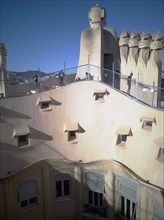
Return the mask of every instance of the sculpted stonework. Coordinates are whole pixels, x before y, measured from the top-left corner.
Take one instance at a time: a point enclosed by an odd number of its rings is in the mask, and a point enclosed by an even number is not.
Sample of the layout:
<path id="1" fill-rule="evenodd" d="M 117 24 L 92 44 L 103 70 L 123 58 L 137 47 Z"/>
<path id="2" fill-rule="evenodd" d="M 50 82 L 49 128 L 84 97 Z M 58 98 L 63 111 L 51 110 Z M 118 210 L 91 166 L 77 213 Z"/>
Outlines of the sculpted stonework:
<path id="1" fill-rule="evenodd" d="M 163 49 L 164 37 L 158 32 L 153 34 L 150 46 L 150 49 L 155 50 L 159 50 Z"/>
<path id="2" fill-rule="evenodd" d="M 142 32 L 140 36 L 139 47 L 141 49 L 146 48 L 150 48 L 151 36 L 150 37 L 149 33 L 145 32 Z"/>
<path id="3" fill-rule="evenodd" d="M 103 27 L 104 25 L 105 27 L 106 21 L 106 12 L 104 8 L 99 6 L 98 4 L 94 7 L 93 6 L 91 10 L 88 14 L 88 17 L 90 22 L 90 26 L 91 28 L 99 26 L 99 25 Z"/>
<path id="4" fill-rule="evenodd" d="M 120 66 L 122 74 L 125 75 L 126 75 L 127 69 L 126 70 L 127 64 L 127 62 L 129 49 L 128 44 L 129 46 L 129 35 L 128 33 L 124 31 L 124 32 L 121 33 L 119 41 L 120 51 L 121 62 Z"/>
<path id="5" fill-rule="evenodd" d="M 4 94 L 3 95 L 5 98 L 9 93 L 9 89 L 8 78 L 6 68 L 6 60 L 7 52 L 5 48 L 5 45 L 2 43 L 0 43 L 0 94 Z"/>
<path id="6" fill-rule="evenodd" d="M 162 63 L 162 50 L 164 47 L 163 42 L 164 44 L 164 37 L 158 32 L 153 34 L 150 45 L 150 57 L 147 66 L 147 70 L 150 77 L 148 83 L 150 83 L 156 86 L 160 86 L 161 85 L 161 81 Z"/>
<path id="7" fill-rule="evenodd" d="M 128 33 L 124 31 L 124 32 L 121 33 L 119 41 L 119 45 L 120 47 L 123 46 L 128 46 L 129 44 L 129 33 Z"/>
<path id="8" fill-rule="evenodd" d="M 120 36 L 119 44 L 120 48 L 121 65 L 121 74 L 127 76 L 132 72 L 133 72 L 133 79 L 137 79 L 139 76 L 139 82 L 145 84 L 157 86 L 161 86 L 161 82 L 162 62 L 162 50 L 164 47 L 164 38 L 159 32 L 152 35 L 152 36 L 148 33 L 147 32 L 143 32 L 139 35 L 138 33 L 132 32 L 128 41 L 128 33 L 123 32 Z"/>
<path id="9" fill-rule="evenodd" d="M 5 45 L 2 43 L 0 43 L 0 67 L 2 68 L 6 68 L 6 60 L 7 52 L 5 48 Z"/>
<path id="10" fill-rule="evenodd" d="M 159 33 L 155 33 L 152 37 L 152 39 L 150 45 L 151 52 L 150 55 L 150 61 L 154 62 L 152 61 L 154 61 L 159 68 L 161 64 L 160 54 L 161 56 L 161 50 L 163 49 L 164 37 Z"/>
<path id="11" fill-rule="evenodd" d="M 88 16 L 90 27 L 83 30 L 81 35 L 80 46 L 80 51 L 78 67 L 84 65 L 88 63 L 94 65 L 102 67 L 104 67 L 107 69 L 112 69 L 112 65 L 114 61 L 115 63 L 115 67 L 118 68 L 119 47 L 118 42 L 116 31 L 112 28 L 107 28 L 105 27 L 106 23 L 106 13 L 105 8 L 97 4 L 96 6 L 92 7 L 88 14 Z M 94 80 L 104 80 L 104 75 L 105 75 L 102 70 L 101 72 L 100 69 L 94 69 L 89 70 L 86 68 L 85 70 L 81 68 L 82 69 L 78 68 L 76 76 L 76 78 L 84 79 L 85 77 L 85 72 L 91 71 Z M 108 56 L 111 55 L 113 56 Z"/>
<path id="12" fill-rule="evenodd" d="M 150 36 L 147 32 L 143 32 L 140 36 L 139 47 L 139 62 L 143 61 L 143 62 L 146 66 L 149 58 L 150 48 L 150 44 L 151 40 Z"/>
<path id="13" fill-rule="evenodd" d="M 148 79 L 147 70 L 147 65 L 150 55 L 150 45 L 151 39 L 150 35 L 146 32 L 142 32 L 140 36 L 139 47 L 139 55 L 138 59 L 137 68 L 138 73 L 140 73 L 139 78 L 139 79 L 143 84 L 147 84 L 147 77 Z"/>
<path id="14" fill-rule="evenodd" d="M 133 73 L 133 77 L 136 78 L 137 78 L 137 73 L 136 68 L 138 60 L 138 50 L 139 38 L 139 34 L 135 32 L 132 32 L 129 39 L 129 51 L 127 64 L 128 66 L 127 71 L 128 69 L 127 73 L 129 76 L 132 71 Z"/>

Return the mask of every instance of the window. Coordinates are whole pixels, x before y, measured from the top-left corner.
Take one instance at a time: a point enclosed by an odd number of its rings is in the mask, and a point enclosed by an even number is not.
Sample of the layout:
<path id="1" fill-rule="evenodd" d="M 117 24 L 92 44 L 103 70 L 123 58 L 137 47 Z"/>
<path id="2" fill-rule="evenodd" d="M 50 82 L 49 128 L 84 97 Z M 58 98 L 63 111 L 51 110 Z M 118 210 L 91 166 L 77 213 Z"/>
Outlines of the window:
<path id="1" fill-rule="evenodd" d="M 43 109 L 51 108 L 50 107 L 50 102 L 41 102 L 40 104 L 40 108 Z"/>
<path id="2" fill-rule="evenodd" d="M 149 118 L 141 117 L 140 120 L 142 123 L 142 128 L 146 130 L 152 130 L 153 125 L 153 121 L 155 124 L 155 119 L 151 118 Z"/>
<path id="3" fill-rule="evenodd" d="M 95 90 L 93 95 L 95 99 L 96 102 L 100 102 L 100 103 L 105 101 L 105 98 L 104 100 L 105 95 L 109 95 L 109 93 L 106 89 L 102 88 L 102 89 Z"/>
<path id="4" fill-rule="evenodd" d="M 13 139 L 16 139 L 17 146 L 21 148 L 30 146 L 30 137 L 29 139 L 30 134 L 30 130 L 28 126 L 21 126 L 16 128 L 15 127 L 13 134 Z"/>
<path id="5" fill-rule="evenodd" d="M 56 198 L 60 198 L 64 199 L 65 198 L 69 198 L 70 196 L 70 179 L 69 175 L 59 175 L 61 176 L 57 176 L 56 179 Z"/>
<path id="6" fill-rule="evenodd" d="M 19 188 L 18 199 L 19 197 L 20 206 L 22 209 L 26 209 L 36 207 L 38 203 L 37 198 L 37 186 L 35 181 L 28 181 L 30 182 L 26 182 L 20 185 Z"/>
<path id="7" fill-rule="evenodd" d="M 51 101 L 40 101 L 38 105 L 39 105 L 40 110 L 52 110 L 51 107 Z"/>
<path id="8" fill-rule="evenodd" d="M 164 157 L 164 148 L 160 148 L 159 151 L 158 157 Z"/>
<path id="9" fill-rule="evenodd" d="M 76 144 L 78 142 L 76 134 L 78 131 L 76 130 L 71 130 L 66 132 L 67 136 L 67 142 L 74 144 Z"/>
<path id="10" fill-rule="evenodd" d="M 133 220 L 131 219 L 135 220 L 136 218 L 136 203 L 123 196 L 120 196 L 120 210 L 118 215 L 120 215 L 124 217 L 126 217 L 127 220 Z"/>
<path id="11" fill-rule="evenodd" d="M 120 142 L 126 142 L 127 138 L 128 135 L 119 135 L 120 137 Z"/>
<path id="12" fill-rule="evenodd" d="M 158 138 L 154 140 L 154 144 L 155 144 L 157 150 L 155 158 L 159 161 L 159 162 L 164 163 L 164 141 L 163 136 L 162 136 L 158 137 Z"/>
<path id="13" fill-rule="evenodd" d="M 102 93 L 99 93 L 95 94 L 95 101 L 104 101 L 104 94 Z"/>
<path id="14" fill-rule="evenodd" d="M 143 127 L 144 129 L 148 129 L 151 130 L 152 128 L 153 121 L 146 121 L 146 119 L 143 123 Z"/>
<path id="15" fill-rule="evenodd" d="M 132 134 L 131 130 L 129 126 L 121 126 L 117 129 L 116 133 L 117 135 L 116 145 L 124 147 L 125 145 L 126 147 L 126 143 L 127 141 L 129 136 L 132 136 Z"/>
<path id="16" fill-rule="evenodd" d="M 102 172 L 102 174 L 93 172 L 89 172 L 85 174 L 86 182 L 86 201 L 84 207 L 86 213 L 90 213 L 106 217 L 107 215 L 107 210 L 105 207 L 104 199 L 105 185 L 105 177 L 103 173 L 104 171 L 100 171 L 98 172 Z"/>
<path id="17" fill-rule="evenodd" d="M 77 137 L 77 133 L 81 133 L 82 131 L 82 129 L 78 123 L 78 122 L 71 120 L 69 121 L 67 121 L 65 125 L 64 131 L 66 134 L 66 141 L 70 143 L 75 144 L 78 142 Z"/>
<path id="18" fill-rule="evenodd" d="M 43 111 L 48 111 L 53 110 L 51 108 L 51 104 L 52 100 L 51 102 L 51 97 L 50 97 L 46 94 L 42 94 L 39 98 L 37 102 L 37 106 L 38 105 L 40 110 Z"/>
<path id="19" fill-rule="evenodd" d="M 164 147 L 160 147 L 158 153 L 157 160 L 163 163 L 164 163 Z"/>
<path id="20" fill-rule="evenodd" d="M 27 135 L 19 135 L 21 136 L 17 136 L 18 144 L 19 147 L 28 146 L 29 144 L 29 136 Z"/>
<path id="21" fill-rule="evenodd" d="M 37 205 L 37 199 L 38 198 L 35 197 L 31 198 L 27 200 L 21 201 L 21 208 L 27 207 L 31 208 L 29 207 L 33 207 Z"/>
<path id="22" fill-rule="evenodd" d="M 102 208 L 103 206 L 103 193 L 95 192 L 94 192 L 90 190 L 88 190 L 88 204 L 95 207 Z"/>
<path id="23" fill-rule="evenodd" d="M 127 137 L 130 135 L 124 135 L 118 134 L 117 138 L 116 145 L 124 147 L 126 145 L 127 139 Z"/>
<path id="24" fill-rule="evenodd" d="M 68 141 L 76 140 L 76 131 L 68 131 Z"/>
<path id="25" fill-rule="evenodd" d="M 116 188 L 118 187 L 118 195 L 117 193 L 115 194 L 117 198 L 116 199 L 116 216 L 119 218 L 117 219 L 135 220 L 136 218 L 137 205 L 138 201 L 137 194 L 137 185 L 133 182 L 126 180 L 120 176 L 118 176 L 118 178 L 116 174 Z"/>

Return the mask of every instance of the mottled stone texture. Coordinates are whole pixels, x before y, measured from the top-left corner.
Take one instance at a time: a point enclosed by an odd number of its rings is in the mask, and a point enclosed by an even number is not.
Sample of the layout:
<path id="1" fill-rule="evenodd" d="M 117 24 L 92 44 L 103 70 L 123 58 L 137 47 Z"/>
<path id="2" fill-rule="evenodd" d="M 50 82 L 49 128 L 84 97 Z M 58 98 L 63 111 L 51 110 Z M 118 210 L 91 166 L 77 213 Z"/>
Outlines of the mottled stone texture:
<path id="1" fill-rule="evenodd" d="M 82 31 L 80 45 L 80 50 L 79 61 L 78 66 L 84 65 L 88 63 L 96 66 L 108 69 L 112 69 L 113 68 L 118 69 L 119 52 L 119 48 L 116 31 L 112 28 L 107 28 L 105 27 L 106 21 L 106 13 L 105 8 L 102 7 L 98 5 L 97 5 L 93 7 L 92 7 L 89 13 L 89 18 L 90 28 L 88 28 Z M 99 69 L 98 68 L 93 70 L 85 68 L 79 68 L 77 72 L 77 77 L 81 78 L 81 79 L 85 78 L 85 72 L 90 72 L 93 77 L 94 80 L 104 80 L 104 72 Z"/>
<path id="2" fill-rule="evenodd" d="M 134 32 L 129 35 L 128 33 L 124 32 L 120 35 L 119 46 L 120 46 L 121 66 L 121 74 L 127 76 L 132 72 L 133 72 L 133 79 L 137 79 L 139 75 L 139 82 L 144 84 L 157 86 L 161 87 L 162 60 L 162 52 L 164 40 L 164 38 L 159 32 L 155 33 L 154 33 L 151 37 L 149 33 L 144 32 L 139 35 L 138 33 L 134 33 Z"/>

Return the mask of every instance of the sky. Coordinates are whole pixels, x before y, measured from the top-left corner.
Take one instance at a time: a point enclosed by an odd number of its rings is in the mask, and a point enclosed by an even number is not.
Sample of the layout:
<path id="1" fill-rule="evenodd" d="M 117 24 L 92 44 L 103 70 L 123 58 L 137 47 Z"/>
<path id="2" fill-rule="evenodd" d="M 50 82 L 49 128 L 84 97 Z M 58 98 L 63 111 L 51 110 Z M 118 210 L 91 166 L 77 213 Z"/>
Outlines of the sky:
<path id="1" fill-rule="evenodd" d="M 134 31 L 140 33 L 144 31 L 148 32 L 151 35 L 158 31 L 164 35 L 164 0 L 108 0 L 104 1 L 100 0 L 78 0 L 74 1 L 68 0 L 16 0 L 0 0 L 0 42 L 4 43 L 7 51 L 7 65 L 6 67 L 8 71 L 18 71 L 39 70 L 49 74 L 64 68 L 64 63 L 66 68 L 78 66 L 79 53 L 80 49 L 80 37 L 83 30 L 89 27 L 88 13 L 92 7 L 96 5 L 97 3 L 105 8 L 107 16 L 106 27 L 111 27 L 115 29 L 118 37 L 124 30 L 130 33 Z M 164 51 L 163 53 L 162 59 L 164 71 Z"/>

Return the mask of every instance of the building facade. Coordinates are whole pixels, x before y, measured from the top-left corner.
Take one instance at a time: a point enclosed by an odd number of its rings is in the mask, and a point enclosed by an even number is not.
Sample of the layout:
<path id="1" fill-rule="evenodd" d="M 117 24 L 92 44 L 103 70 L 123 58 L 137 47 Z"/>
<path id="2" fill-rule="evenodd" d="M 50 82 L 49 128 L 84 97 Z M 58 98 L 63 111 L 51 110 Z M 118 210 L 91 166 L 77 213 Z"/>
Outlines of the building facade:
<path id="1" fill-rule="evenodd" d="M 112 77 L 104 75 L 104 67 L 90 54 L 90 64 L 94 61 L 93 65 L 88 65 L 80 72 L 78 66 L 75 78 L 82 78 L 67 85 L 16 97 L 5 97 L 0 99 L 0 181 L 0 217 L 4 220 L 27 220 L 31 219 L 50 220 L 81 220 L 126 219 L 130 220 L 141 219 L 151 219 L 158 220 L 164 218 L 163 200 L 164 190 L 164 176 L 163 172 L 164 164 L 164 113 L 161 107 L 148 104 L 143 100 L 139 100 L 134 96 L 135 88 L 132 81 L 131 94 L 126 92 L 124 80 L 125 75 L 120 75 L 119 86 L 116 87 Z M 91 35 L 100 37 L 98 29 L 105 24 L 106 11 L 98 5 L 93 7 L 89 15 L 92 28 L 97 31 Z M 84 53 L 84 47 L 80 52 L 80 66 L 88 59 L 88 52 Z M 82 80 L 88 67 L 93 76 L 93 80 Z M 99 58 L 105 59 L 103 54 L 99 53 Z M 106 44 L 103 40 L 104 49 Z M 98 75 L 101 80 L 97 80 Z M 125 37 L 129 34 L 124 33 Z"/>

